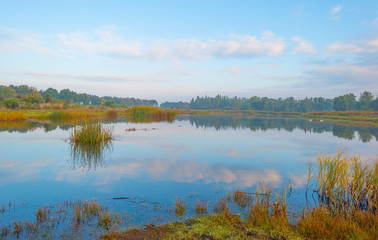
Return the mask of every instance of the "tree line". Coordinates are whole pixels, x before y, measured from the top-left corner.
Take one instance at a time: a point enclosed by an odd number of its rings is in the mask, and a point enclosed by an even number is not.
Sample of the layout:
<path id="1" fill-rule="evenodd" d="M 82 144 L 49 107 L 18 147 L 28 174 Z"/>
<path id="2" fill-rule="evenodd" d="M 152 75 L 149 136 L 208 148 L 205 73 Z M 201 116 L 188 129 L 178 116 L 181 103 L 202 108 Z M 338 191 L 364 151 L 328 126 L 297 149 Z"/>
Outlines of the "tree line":
<path id="1" fill-rule="evenodd" d="M 159 106 L 166 108 L 193 109 L 212 110 L 216 109 L 223 110 L 255 110 L 281 112 L 302 112 L 325 111 L 378 111 L 378 96 L 374 97 L 372 93 L 368 91 L 364 91 L 359 97 L 351 93 L 336 97 L 332 99 L 328 99 L 321 97 L 298 99 L 291 97 L 285 99 L 281 98 L 276 99 L 265 97 L 259 97 L 255 96 L 250 98 L 231 97 L 218 95 L 214 97 L 207 97 L 209 96 L 192 98 L 191 102 L 164 102 Z"/>
<path id="2" fill-rule="evenodd" d="M 249 98 L 243 97 L 231 97 L 218 95 L 214 97 L 208 97 L 208 96 L 192 98 L 191 102 L 163 102 L 160 106 L 164 108 L 192 109 L 213 110 L 253 110 L 283 112 L 302 112 L 325 111 L 378 111 L 378 96 L 374 96 L 370 91 L 365 91 L 358 97 L 352 93 L 339 96 L 331 99 L 321 97 L 298 99 L 292 97 L 275 99 L 266 97 L 260 97 L 254 96 Z M 6 86 L 0 84 L 0 107 L 4 106 L 11 109 L 22 107 L 27 108 L 32 108 L 41 103 L 56 103 L 90 105 L 101 106 L 158 106 L 157 100 L 150 100 L 135 98 L 125 98 L 108 96 L 102 97 L 84 93 L 77 93 L 68 89 L 63 89 L 59 91 L 51 87 L 45 90 L 38 91 L 36 88 L 25 85 L 16 86 L 12 85 Z"/>
<path id="3" fill-rule="evenodd" d="M 63 89 L 59 91 L 53 88 L 38 91 L 36 88 L 25 85 L 16 86 L 12 85 L 6 86 L 0 84 L 0 108 L 2 104 L 7 108 L 14 109 L 19 107 L 32 108 L 41 103 L 58 103 L 71 104 L 90 105 L 101 106 L 99 105 L 108 106 L 135 106 L 139 105 L 146 106 L 157 106 L 158 102 L 155 100 L 150 100 L 135 98 L 129 98 L 113 97 L 109 96 L 101 97 L 94 95 L 83 93 L 77 93 L 68 89 Z"/>

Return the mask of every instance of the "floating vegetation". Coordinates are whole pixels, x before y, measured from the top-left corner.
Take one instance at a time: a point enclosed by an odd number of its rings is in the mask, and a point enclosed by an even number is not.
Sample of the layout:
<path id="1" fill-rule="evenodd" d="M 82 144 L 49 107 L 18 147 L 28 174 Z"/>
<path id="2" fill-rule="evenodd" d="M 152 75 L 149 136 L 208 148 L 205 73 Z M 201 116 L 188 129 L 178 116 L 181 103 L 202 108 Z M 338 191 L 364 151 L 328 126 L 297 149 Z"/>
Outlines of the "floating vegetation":
<path id="1" fill-rule="evenodd" d="M 4 112 L 0 112 L 0 122 L 5 121 L 16 121 L 27 120 L 27 117 L 24 112 L 18 111 L 6 111 Z"/>
<path id="2" fill-rule="evenodd" d="M 136 106 L 129 109 L 125 111 L 125 113 L 128 119 L 132 122 L 160 122 L 164 121 L 169 122 L 173 122 L 176 115 L 177 115 L 177 111 L 156 107 L 144 106 Z"/>

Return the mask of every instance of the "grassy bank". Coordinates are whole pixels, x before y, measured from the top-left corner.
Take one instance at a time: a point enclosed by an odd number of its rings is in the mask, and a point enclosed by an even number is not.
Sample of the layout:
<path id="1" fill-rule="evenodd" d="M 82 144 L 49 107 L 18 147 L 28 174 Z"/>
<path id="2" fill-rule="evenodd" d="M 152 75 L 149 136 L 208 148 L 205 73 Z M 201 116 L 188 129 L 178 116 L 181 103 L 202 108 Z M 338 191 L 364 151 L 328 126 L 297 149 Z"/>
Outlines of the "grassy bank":
<path id="1" fill-rule="evenodd" d="M 315 120 L 316 121 L 320 121 L 320 120 L 331 123 L 344 124 L 355 124 L 363 126 L 378 126 L 378 112 L 358 111 L 345 111 L 341 112 L 315 112 L 305 113 L 301 115 L 302 118 Z"/>
<path id="2" fill-rule="evenodd" d="M 94 107 L 90 107 L 74 108 L 62 110 L 26 110 L 0 111 L 0 121 L 12 121 L 29 120 L 33 119 L 38 120 L 51 120 L 70 121 L 85 120 L 97 118 L 104 118 L 115 119 L 119 117 L 125 117 L 132 122 L 156 122 L 165 121 L 172 122 L 177 115 L 221 115 L 244 116 L 259 117 L 282 118 L 295 118 L 306 119 L 310 121 L 315 121 L 331 123 L 343 125 L 350 125 L 374 127 L 378 126 L 378 112 L 358 111 L 326 112 L 311 112 L 307 113 L 287 112 L 277 112 L 246 110 L 201 110 L 175 109 L 166 109 L 157 107 L 141 106 L 137 106 L 126 109 L 122 108 Z"/>
<path id="3" fill-rule="evenodd" d="M 172 122 L 177 114 L 178 116 L 178 111 L 156 107 L 142 106 L 135 106 L 137 107 L 132 107 L 126 110 L 125 112 L 126 118 L 132 122 L 159 122 L 163 121 Z"/>

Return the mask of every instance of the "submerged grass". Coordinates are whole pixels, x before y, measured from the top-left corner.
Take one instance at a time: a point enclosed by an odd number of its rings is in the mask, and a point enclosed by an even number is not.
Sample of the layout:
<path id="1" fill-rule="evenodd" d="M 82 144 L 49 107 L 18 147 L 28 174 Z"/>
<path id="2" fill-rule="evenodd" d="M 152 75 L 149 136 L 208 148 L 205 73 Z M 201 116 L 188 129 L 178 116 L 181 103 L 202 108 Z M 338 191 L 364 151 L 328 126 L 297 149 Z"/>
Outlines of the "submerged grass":
<path id="1" fill-rule="evenodd" d="M 180 218 L 185 216 L 186 209 L 187 207 L 185 202 L 183 202 L 185 201 L 179 198 L 176 198 L 175 206 L 174 208 L 176 215 Z"/>
<path id="2" fill-rule="evenodd" d="M 195 204 L 195 213 L 198 215 L 202 215 L 206 213 L 207 213 L 208 209 L 208 205 L 207 201 L 196 201 Z"/>

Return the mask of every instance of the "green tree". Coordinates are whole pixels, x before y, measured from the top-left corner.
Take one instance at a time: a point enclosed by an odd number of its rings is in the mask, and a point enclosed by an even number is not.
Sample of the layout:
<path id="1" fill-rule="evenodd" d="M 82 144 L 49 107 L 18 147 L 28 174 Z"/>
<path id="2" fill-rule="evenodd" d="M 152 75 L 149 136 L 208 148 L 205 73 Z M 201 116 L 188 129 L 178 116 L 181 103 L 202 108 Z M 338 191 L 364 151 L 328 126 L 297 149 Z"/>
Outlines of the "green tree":
<path id="1" fill-rule="evenodd" d="M 11 98 L 16 96 L 16 91 L 10 87 L 5 86 L 1 85 L 0 88 L 0 100 L 3 100 L 7 98 Z"/>
<path id="2" fill-rule="evenodd" d="M 51 99 L 50 94 L 46 93 L 44 97 L 45 104 L 46 103 L 50 103 L 51 101 Z"/>
<path id="3" fill-rule="evenodd" d="M 356 104 L 356 97 L 354 94 L 350 93 L 348 94 L 347 94 L 334 98 L 334 110 L 337 111 L 345 111 L 352 110 L 355 108 Z"/>
<path id="4" fill-rule="evenodd" d="M 362 92 L 360 95 L 359 101 L 357 105 L 359 110 L 361 110 L 366 111 L 371 109 L 373 107 L 371 106 L 374 99 L 374 97 L 372 93 L 367 91 Z"/>
<path id="5" fill-rule="evenodd" d="M 59 92 L 55 89 L 50 87 L 51 88 L 49 88 L 41 94 L 44 94 L 42 95 L 49 94 L 51 98 L 55 99 L 59 99 L 60 97 L 60 96 Z"/>

